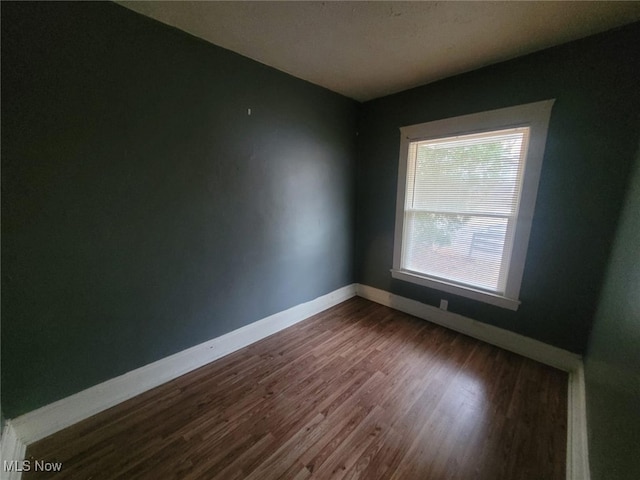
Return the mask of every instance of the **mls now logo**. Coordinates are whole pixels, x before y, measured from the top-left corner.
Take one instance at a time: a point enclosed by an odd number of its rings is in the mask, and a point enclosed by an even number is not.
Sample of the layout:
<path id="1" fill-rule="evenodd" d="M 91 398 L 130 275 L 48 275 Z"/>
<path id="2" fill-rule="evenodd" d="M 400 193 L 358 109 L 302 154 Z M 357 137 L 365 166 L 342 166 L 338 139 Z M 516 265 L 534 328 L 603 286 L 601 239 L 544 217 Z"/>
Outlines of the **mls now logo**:
<path id="1" fill-rule="evenodd" d="M 34 463 L 29 460 L 17 461 L 18 460 L 8 461 L 4 460 L 3 463 L 3 471 L 8 472 L 28 472 L 32 470 L 34 471 L 51 472 L 59 472 L 62 468 L 62 462 L 48 462 L 37 460 Z"/>

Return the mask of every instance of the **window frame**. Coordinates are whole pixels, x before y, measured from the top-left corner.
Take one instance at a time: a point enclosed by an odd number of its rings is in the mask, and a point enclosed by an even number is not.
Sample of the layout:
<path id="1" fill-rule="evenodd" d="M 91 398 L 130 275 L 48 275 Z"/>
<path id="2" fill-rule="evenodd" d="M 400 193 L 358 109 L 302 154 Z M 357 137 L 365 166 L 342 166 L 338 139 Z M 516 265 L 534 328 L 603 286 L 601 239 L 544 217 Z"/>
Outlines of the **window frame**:
<path id="1" fill-rule="evenodd" d="M 519 297 L 532 223 L 546 142 L 549 120 L 555 99 L 542 101 L 460 116 L 447 118 L 400 128 L 401 135 L 398 178 L 394 244 L 393 267 L 390 272 L 393 278 L 451 293 L 515 311 L 521 303 Z M 504 296 L 468 286 L 458 284 L 401 268 L 403 240 L 403 234 L 405 226 L 405 204 L 409 146 L 413 142 L 486 132 L 517 127 L 529 127 L 529 143 L 525 158 L 525 166 L 520 201 L 515 224 L 514 240 Z"/>

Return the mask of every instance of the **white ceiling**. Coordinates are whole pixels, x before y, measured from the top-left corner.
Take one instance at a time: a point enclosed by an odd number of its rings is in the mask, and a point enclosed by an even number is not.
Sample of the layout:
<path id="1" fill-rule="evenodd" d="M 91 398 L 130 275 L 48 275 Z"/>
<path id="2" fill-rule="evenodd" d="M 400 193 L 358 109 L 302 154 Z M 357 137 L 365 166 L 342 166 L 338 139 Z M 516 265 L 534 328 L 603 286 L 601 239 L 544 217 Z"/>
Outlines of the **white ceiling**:
<path id="1" fill-rule="evenodd" d="M 225 2 L 195 2 L 117 1 L 123 6 L 275 68 L 360 101 L 376 98 L 609 29 L 640 20 L 640 2 L 595 1 L 591 2 L 436 2 L 426 1 L 404 2 L 257 2 L 247 1 Z"/>

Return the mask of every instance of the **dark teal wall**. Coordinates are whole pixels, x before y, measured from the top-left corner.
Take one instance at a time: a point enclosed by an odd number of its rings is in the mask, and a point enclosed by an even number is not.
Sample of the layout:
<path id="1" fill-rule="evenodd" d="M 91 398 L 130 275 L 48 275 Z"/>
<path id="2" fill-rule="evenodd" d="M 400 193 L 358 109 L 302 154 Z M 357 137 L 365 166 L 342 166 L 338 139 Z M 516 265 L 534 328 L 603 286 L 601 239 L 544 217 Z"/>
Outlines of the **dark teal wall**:
<path id="1" fill-rule="evenodd" d="M 2 411 L 10 418 L 353 282 L 353 247 L 356 102 L 194 38 L 111 3 L 2 3 Z"/>
<path id="2" fill-rule="evenodd" d="M 356 248 L 356 274 L 359 282 L 436 306 L 441 298 L 448 299 L 451 311 L 576 352 L 584 350 L 609 254 L 639 135 L 640 90 L 637 85 L 640 66 L 640 23 L 620 30 L 588 38 L 366 103 L 361 108 L 359 134 Z M 541 100 L 557 98 L 552 114 L 521 293 L 522 304 L 517 313 L 392 279 L 389 271 L 392 265 L 399 143 L 398 127 Z"/>
<path id="3" fill-rule="evenodd" d="M 640 478 L 640 457 L 637 452 L 640 445 L 640 159 L 639 155 L 617 234 L 611 260 L 585 358 L 585 368 L 589 437 L 589 449 L 592 480 L 632 480 Z"/>

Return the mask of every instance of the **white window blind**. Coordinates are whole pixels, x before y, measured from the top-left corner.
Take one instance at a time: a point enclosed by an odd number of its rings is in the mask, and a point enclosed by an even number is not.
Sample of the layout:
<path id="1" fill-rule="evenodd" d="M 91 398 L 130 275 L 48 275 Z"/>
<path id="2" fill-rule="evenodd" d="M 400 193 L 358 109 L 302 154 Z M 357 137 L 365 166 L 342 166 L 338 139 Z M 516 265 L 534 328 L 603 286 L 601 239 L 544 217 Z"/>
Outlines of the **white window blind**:
<path id="1" fill-rule="evenodd" d="M 394 278 L 514 310 L 520 305 L 519 297 L 549 121 L 554 100 L 538 102 L 443 119 L 401 128 L 397 210 L 392 274 Z"/>
<path id="2" fill-rule="evenodd" d="M 405 216 L 401 267 L 406 270 L 504 295 L 506 285 L 523 177 L 529 134 L 528 126 L 467 135 L 410 142 L 407 162 Z"/>

